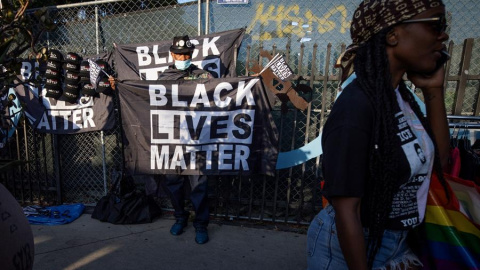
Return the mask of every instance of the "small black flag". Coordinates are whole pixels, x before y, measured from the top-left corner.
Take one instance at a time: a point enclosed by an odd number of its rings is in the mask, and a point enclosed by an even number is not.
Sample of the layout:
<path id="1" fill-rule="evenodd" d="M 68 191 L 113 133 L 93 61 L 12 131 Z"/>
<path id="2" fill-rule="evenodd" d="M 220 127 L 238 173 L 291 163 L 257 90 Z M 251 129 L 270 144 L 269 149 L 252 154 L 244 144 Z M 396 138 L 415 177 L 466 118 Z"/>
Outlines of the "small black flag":
<path id="1" fill-rule="evenodd" d="M 276 77 L 284 82 L 289 81 L 293 76 L 294 75 L 292 70 L 287 63 L 283 55 L 279 56 L 278 56 L 272 60 L 269 67 L 272 71 L 273 73 Z"/>
<path id="2" fill-rule="evenodd" d="M 90 68 L 90 82 L 94 87 L 96 89 L 101 78 L 102 77 L 100 73 L 103 71 L 105 73 L 98 64 L 93 61 L 90 59 L 88 59 L 89 64 Z"/>

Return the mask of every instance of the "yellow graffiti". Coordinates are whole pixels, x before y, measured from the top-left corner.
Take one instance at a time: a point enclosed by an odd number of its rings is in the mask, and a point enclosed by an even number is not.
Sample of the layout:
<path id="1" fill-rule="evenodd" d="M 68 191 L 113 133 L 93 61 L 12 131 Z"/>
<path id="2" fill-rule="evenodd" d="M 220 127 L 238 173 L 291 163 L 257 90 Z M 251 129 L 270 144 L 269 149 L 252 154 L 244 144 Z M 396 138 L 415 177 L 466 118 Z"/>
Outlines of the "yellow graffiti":
<path id="1" fill-rule="evenodd" d="M 339 5 L 331 9 L 324 14 L 323 17 L 318 17 L 310 10 L 306 11 L 301 17 L 299 5 L 294 5 L 287 7 L 283 5 L 271 5 L 267 8 L 265 8 L 265 4 L 262 3 L 257 6 L 255 17 L 247 28 L 247 32 L 251 32 L 256 25 L 260 23 L 260 35 L 253 35 L 251 38 L 261 40 L 269 40 L 273 38 L 281 38 L 287 36 L 295 35 L 301 38 L 306 35 L 306 31 L 316 31 L 321 34 L 333 31 L 338 28 L 338 31 L 343 34 L 349 29 L 350 23 L 347 19 L 347 8 L 343 5 Z M 267 26 L 271 23 L 276 23 L 276 30 L 271 32 L 266 31 L 262 31 L 262 28 Z M 330 19 L 336 15 L 340 15 L 340 24 L 338 27 L 336 22 Z M 297 24 L 293 26 L 292 21 Z M 307 28 L 302 27 L 308 24 Z"/>

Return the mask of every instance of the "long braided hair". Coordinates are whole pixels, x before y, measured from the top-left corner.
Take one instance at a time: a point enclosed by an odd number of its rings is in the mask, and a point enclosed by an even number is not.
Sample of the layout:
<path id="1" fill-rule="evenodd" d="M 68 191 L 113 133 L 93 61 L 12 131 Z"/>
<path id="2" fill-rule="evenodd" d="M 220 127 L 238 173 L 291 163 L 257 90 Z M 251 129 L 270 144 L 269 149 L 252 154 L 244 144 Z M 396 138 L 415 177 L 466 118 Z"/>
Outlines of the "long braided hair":
<path id="1" fill-rule="evenodd" d="M 386 51 L 386 35 L 393 27 L 386 27 L 358 48 L 354 62 L 354 70 L 357 76 L 357 80 L 373 106 L 375 114 L 372 142 L 373 147 L 370 149 L 369 174 L 367 185 L 368 200 L 362 202 L 366 208 L 368 214 L 366 218 L 370 221 L 369 232 L 367 242 L 368 264 L 372 268 L 374 258 L 380 246 L 392 204 L 393 197 L 398 188 L 398 171 L 399 158 L 402 153 L 400 141 L 397 135 L 398 131 L 395 114 L 400 110 L 392 83 L 388 59 Z M 408 90 L 403 80 L 398 87 L 403 100 L 407 101 L 434 142 L 435 150 L 434 168 L 442 184 L 446 188 L 439 157 L 433 134 L 419 106 L 415 100 L 412 92 Z"/>

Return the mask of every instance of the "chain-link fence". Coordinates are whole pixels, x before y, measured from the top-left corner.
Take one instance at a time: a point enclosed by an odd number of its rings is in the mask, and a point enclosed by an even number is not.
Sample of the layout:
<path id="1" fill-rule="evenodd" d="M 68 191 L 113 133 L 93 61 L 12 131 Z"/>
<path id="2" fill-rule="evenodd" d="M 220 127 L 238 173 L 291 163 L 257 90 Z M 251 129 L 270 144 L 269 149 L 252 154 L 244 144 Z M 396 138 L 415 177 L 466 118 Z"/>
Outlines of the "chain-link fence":
<path id="1" fill-rule="evenodd" d="M 345 44 L 349 43 L 349 23 L 358 0 L 304 1 L 268 0 L 250 0 L 248 4 L 221 4 L 217 1 L 175 1 L 171 0 L 129 1 L 106 0 L 79 4 L 51 7 L 50 12 L 59 26 L 55 32 L 46 34 L 38 46 L 46 46 L 66 52 L 77 52 L 85 56 L 113 50 L 113 44 L 126 44 L 170 40 L 173 36 L 186 35 L 195 36 L 245 27 L 247 31 L 238 53 L 237 74 L 246 74 L 254 63 L 253 59 L 263 61 L 258 56 L 261 49 L 285 53 L 289 64 L 295 72 L 300 82 L 310 85 L 314 91 L 300 94 L 311 103 L 306 111 L 300 111 L 291 106 L 287 113 L 282 113 L 278 104 L 273 112 L 280 135 L 279 151 L 284 152 L 301 147 L 318 137 L 333 102 L 338 85 L 337 72 L 332 66 Z M 21 179 L 31 179 L 28 185 L 39 185 L 26 190 L 39 192 L 27 196 L 15 186 L 16 195 L 26 201 L 51 200 L 55 202 L 80 202 L 93 204 L 105 193 L 109 184 L 111 171 L 122 167 L 122 152 L 120 140 L 120 125 L 108 132 L 95 132 L 76 135 L 49 135 L 39 134 L 27 127 L 18 130 L 20 135 L 25 130 L 25 145 L 12 149 L 11 154 L 20 159 L 34 161 L 23 166 L 19 173 L 23 173 Z M 308 223 L 320 207 L 320 156 L 301 165 L 277 171 L 275 178 L 219 178 L 211 183 L 210 193 L 212 213 L 223 216 L 286 222 Z M 445 0 L 450 25 L 448 31 L 454 43 L 450 76 L 458 75 L 462 61 L 463 40 L 467 38 L 479 38 L 480 32 L 477 26 L 480 22 L 479 3 L 475 0 Z M 462 114 L 471 114 L 477 103 L 479 90 L 478 77 L 467 82 Z M 480 74 L 478 42 L 475 42 L 469 70 L 470 74 Z M 457 82 L 448 83 L 447 96 L 447 106 L 453 108 Z"/>

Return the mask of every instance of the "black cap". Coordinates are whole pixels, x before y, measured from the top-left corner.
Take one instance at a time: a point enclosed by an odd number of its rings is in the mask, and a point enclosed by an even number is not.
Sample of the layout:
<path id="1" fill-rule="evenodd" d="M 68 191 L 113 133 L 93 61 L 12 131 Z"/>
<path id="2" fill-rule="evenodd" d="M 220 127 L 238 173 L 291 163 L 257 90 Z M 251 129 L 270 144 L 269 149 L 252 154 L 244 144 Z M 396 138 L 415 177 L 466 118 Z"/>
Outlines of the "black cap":
<path id="1" fill-rule="evenodd" d="M 78 72 L 74 72 L 68 71 L 70 72 L 66 72 L 65 77 L 65 82 L 68 84 L 78 84 L 80 77 Z"/>
<path id="2" fill-rule="evenodd" d="M 48 60 L 50 60 L 62 62 L 64 60 L 64 56 L 63 55 L 59 50 L 52 49 L 48 51 Z"/>
<path id="3" fill-rule="evenodd" d="M 80 67 L 80 75 L 83 77 L 87 77 L 89 76 L 90 66 L 89 62 L 86 60 L 85 60 L 81 62 Z"/>
<path id="4" fill-rule="evenodd" d="M 82 90 L 82 94 L 86 96 L 95 96 L 97 93 L 93 85 L 89 83 L 87 83 L 83 85 Z"/>
<path id="5" fill-rule="evenodd" d="M 65 57 L 67 62 L 75 64 L 80 63 L 82 59 L 82 57 L 76 53 L 72 52 L 68 52 Z"/>
<path id="6" fill-rule="evenodd" d="M 77 63 L 67 62 L 64 64 L 64 68 L 68 71 L 74 72 L 78 72 L 80 69 L 80 64 Z"/>
<path id="7" fill-rule="evenodd" d="M 106 61 L 102 59 L 97 59 L 95 62 L 102 70 L 109 74 L 111 73 L 111 69 L 107 61 Z"/>
<path id="8" fill-rule="evenodd" d="M 48 60 L 47 63 L 47 68 L 49 68 L 59 72 L 63 70 L 63 67 L 61 62 L 53 60 Z"/>
<path id="9" fill-rule="evenodd" d="M 57 87 L 61 87 L 61 79 L 59 78 L 48 78 L 47 77 L 45 85 L 49 87 L 50 88 Z"/>
<path id="10" fill-rule="evenodd" d="M 103 77 L 99 82 L 99 83 L 97 87 L 97 91 L 106 95 L 109 95 L 113 93 L 110 82 L 109 83 L 108 77 Z"/>
<path id="11" fill-rule="evenodd" d="M 46 92 L 45 96 L 48 97 L 50 97 L 56 99 L 60 98 L 62 96 L 63 92 L 63 91 L 61 87 L 52 86 L 54 87 L 45 86 Z"/>
<path id="12" fill-rule="evenodd" d="M 187 34 L 184 36 L 180 36 L 174 37 L 173 42 L 173 43 L 170 48 L 170 51 L 174 53 L 182 54 L 191 53 L 195 48 L 194 44 L 192 43 L 191 42 Z"/>
<path id="13" fill-rule="evenodd" d="M 45 76 L 48 78 L 56 78 L 60 79 L 61 75 L 61 73 L 57 70 L 49 68 L 47 68 L 45 72 Z"/>

